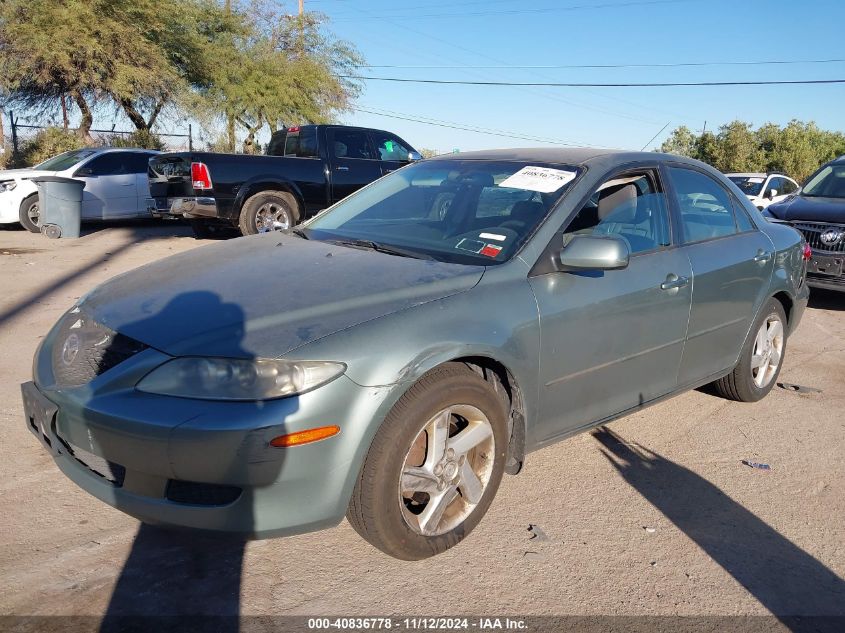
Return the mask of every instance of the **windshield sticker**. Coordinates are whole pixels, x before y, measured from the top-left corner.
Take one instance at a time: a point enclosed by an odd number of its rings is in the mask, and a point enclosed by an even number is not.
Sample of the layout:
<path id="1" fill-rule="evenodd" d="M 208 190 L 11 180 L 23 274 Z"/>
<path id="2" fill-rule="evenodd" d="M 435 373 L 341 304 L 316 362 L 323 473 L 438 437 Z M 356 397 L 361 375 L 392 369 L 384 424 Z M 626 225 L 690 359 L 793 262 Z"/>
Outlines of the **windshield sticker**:
<path id="1" fill-rule="evenodd" d="M 763 183 L 765 179 L 758 177 L 752 177 L 748 179 L 748 182 L 753 183 Z"/>
<path id="2" fill-rule="evenodd" d="M 508 238 L 504 235 L 489 233 L 483 233 L 479 234 L 479 239 L 488 239 L 498 241 L 504 241 Z"/>
<path id="3" fill-rule="evenodd" d="M 502 246 L 498 245 L 491 244 L 487 244 L 481 249 L 480 254 L 482 255 L 493 258 L 499 255 L 503 248 Z"/>
<path id="4" fill-rule="evenodd" d="M 481 241 L 464 238 L 457 243 L 456 248 L 473 253 L 478 254 L 487 245 Z"/>
<path id="5" fill-rule="evenodd" d="M 500 183 L 500 187 L 528 190 L 543 193 L 553 193 L 576 178 L 576 172 L 535 166 L 526 166 Z"/>

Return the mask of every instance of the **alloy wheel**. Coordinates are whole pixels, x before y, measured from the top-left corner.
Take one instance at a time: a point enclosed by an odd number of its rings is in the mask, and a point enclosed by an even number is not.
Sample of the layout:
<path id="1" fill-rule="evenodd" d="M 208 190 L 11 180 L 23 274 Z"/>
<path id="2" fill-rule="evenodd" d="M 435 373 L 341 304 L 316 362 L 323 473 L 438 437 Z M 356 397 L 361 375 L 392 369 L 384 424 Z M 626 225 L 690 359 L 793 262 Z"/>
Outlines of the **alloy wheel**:
<path id="1" fill-rule="evenodd" d="M 286 230 L 291 228 L 291 216 L 287 209 L 280 203 L 270 201 L 261 205 L 256 213 L 255 220 L 257 230 L 259 233 Z"/>
<path id="2" fill-rule="evenodd" d="M 491 423 L 482 411 L 471 405 L 454 405 L 440 411 L 428 420 L 413 442 L 404 460 L 399 482 L 399 502 L 403 518 L 412 531 L 425 536 L 436 536 L 450 531 L 462 523 L 473 511 L 481 499 L 490 480 L 494 463 L 495 445 Z"/>
<path id="3" fill-rule="evenodd" d="M 759 389 L 768 385 L 776 374 L 782 358 L 784 345 L 784 326 L 778 315 L 772 314 L 763 322 L 756 335 L 751 360 L 751 372 L 754 383 Z"/>

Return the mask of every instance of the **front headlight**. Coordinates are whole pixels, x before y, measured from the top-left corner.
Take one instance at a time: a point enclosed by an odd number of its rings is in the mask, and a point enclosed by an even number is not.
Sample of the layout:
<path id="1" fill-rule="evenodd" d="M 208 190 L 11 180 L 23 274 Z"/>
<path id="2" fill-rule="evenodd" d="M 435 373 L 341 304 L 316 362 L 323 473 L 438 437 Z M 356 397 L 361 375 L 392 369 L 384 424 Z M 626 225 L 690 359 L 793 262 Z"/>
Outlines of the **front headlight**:
<path id="1" fill-rule="evenodd" d="M 327 383 L 341 375 L 347 369 L 344 363 L 321 361 L 292 361 L 255 359 L 249 360 L 218 358 L 186 357 L 173 359 L 160 366 L 145 376 L 136 386 L 138 390 L 150 393 L 181 397 L 214 400 L 253 401 L 280 398 L 307 392 Z"/>
<path id="2" fill-rule="evenodd" d="M 9 180 L 0 182 L 0 193 L 12 190 L 16 188 L 17 184 L 16 180 Z"/>

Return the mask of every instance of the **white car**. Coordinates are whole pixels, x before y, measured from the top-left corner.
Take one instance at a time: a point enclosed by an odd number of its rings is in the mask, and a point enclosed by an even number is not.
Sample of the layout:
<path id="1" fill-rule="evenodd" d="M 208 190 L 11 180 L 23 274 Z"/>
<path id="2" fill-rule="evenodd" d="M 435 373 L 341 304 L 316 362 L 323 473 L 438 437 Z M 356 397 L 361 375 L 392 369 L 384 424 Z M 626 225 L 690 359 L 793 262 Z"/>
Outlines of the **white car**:
<path id="1" fill-rule="evenodd" d="M 38 176 L 53 175 L 79 179 L 85 182 L 82 206 L 82 220 L 108 220 L 141 217 L 150 217 L 146 201 L 150 197 L 148 177 L 148 160 L 159 152 L 152 150 L 125 148 L 84 148 L 63 153 L 31 168 L 7 170 L 0 171 L 0 224 L 20 222 L 25 228 L 33 232 L 40 232 L 40 220 L 37 185 L 29 179 Z"/>
<path id="2" fill-rule="evenodd" d="M 789 195 L 796 193 L 800 188 L 796 181 L 780 173 L 726 173 L 726 177 L 735 183 L 759 210 L 763 210 L 773 203 L 781 201 Z"/>

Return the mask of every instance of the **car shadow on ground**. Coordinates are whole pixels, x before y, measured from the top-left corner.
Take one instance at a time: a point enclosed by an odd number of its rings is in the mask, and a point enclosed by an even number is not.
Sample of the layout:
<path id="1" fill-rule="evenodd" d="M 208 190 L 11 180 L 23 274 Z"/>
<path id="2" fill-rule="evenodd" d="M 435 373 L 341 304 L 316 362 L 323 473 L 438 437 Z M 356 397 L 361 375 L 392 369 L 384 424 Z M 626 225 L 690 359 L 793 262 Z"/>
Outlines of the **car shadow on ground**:
<path id="1" fill-rule="evenodd" d="M 602 453 L 628 483 L 693 541 L 787 627 L 792 630 L 806 630 L 806 623 L 796 616 L 826 616 L 832 618 L 825 623 L 817 622 L 826 632 L 828 624 L 845 625 L 845 582 L 818 560 L 786 538 L 708 481 L 686 468 L 638 444 L 627 442 L 605 426 L 593 432 L 593 437 L 600 443 Z"/>
<path id="2" fill-rule="evenodd" d="M 812 288 L 809 300 L 808 308 L 836 311 L 845 311 L 845 292 L 840 292 L 829 290 Z"/>
<path id="3" fill-rule="evenodd" d="M 91 221 L 83 223 L 80 230 L 80 238 L 90 236 L 111 229 L 129 229 L 138 242 L 154 239 L 160 239 L 164 237 L 193 237 L 193 232 L 186 221 L 176 220 L 130 219 L 124 220 L 100 221 Z"/>

